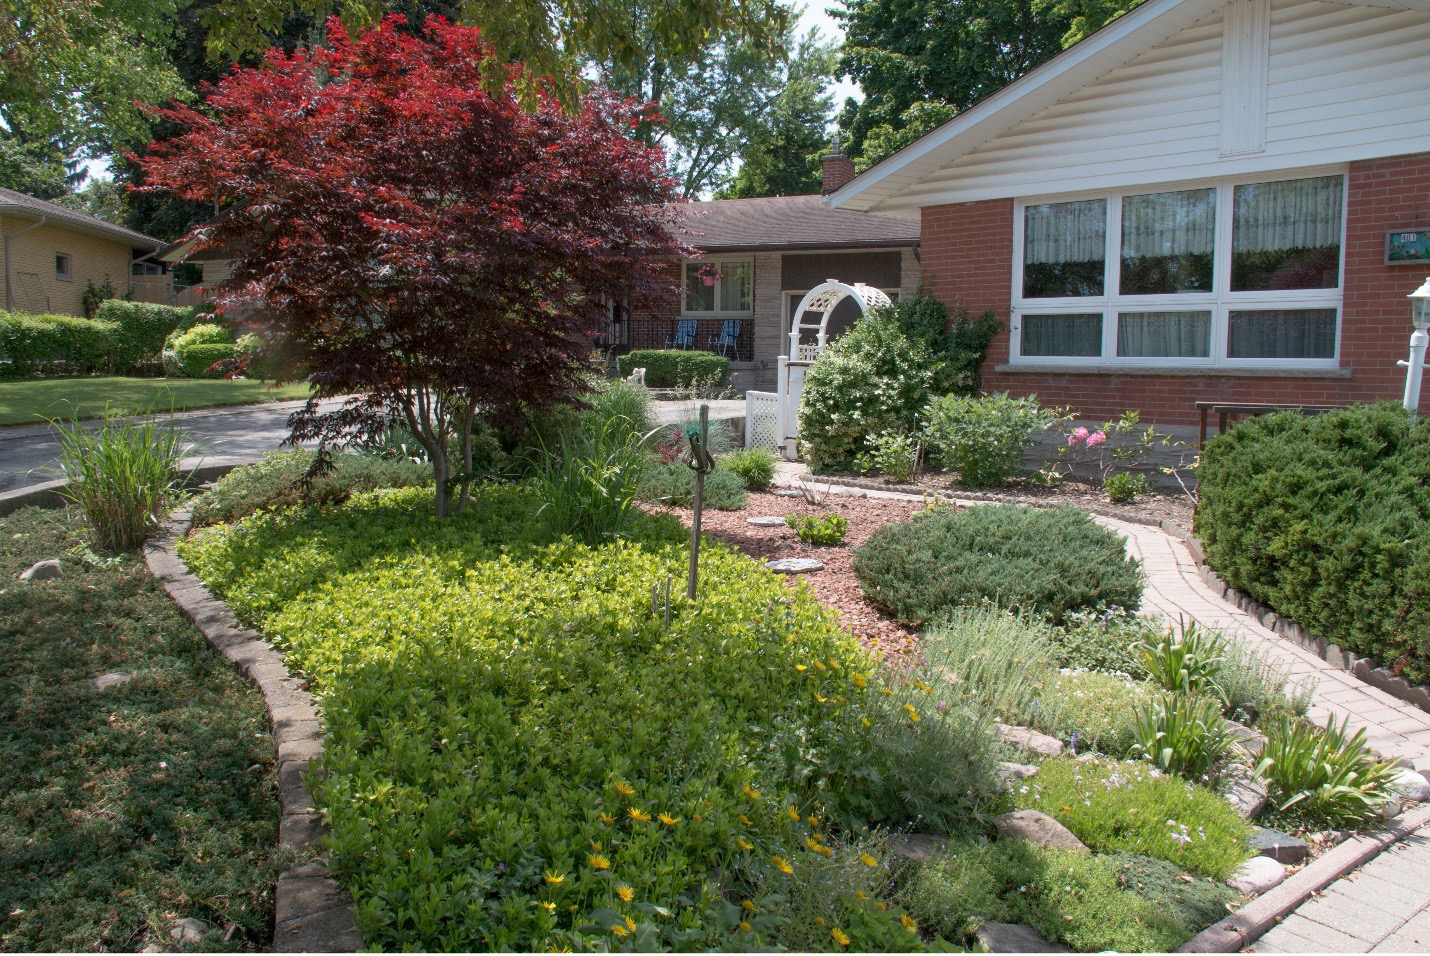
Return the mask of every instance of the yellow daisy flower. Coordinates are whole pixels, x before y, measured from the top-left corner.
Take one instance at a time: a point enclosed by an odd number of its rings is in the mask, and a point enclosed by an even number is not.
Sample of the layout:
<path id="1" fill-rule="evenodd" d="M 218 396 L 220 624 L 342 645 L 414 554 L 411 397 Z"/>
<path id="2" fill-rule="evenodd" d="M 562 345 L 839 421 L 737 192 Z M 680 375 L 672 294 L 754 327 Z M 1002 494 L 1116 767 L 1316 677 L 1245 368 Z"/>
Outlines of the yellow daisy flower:
<path id="1" fill-rule="evenodd" d="M 825 925 L 825 920 L 821 917 L 815 917 L 815 923 L 819 925 Z"/>
<path id="2" fill-rule="evenodd" d="M 931 688 L 924 682 L 915 680 L 913 686 L 925 692 L 930 692 Z"/>
<path id="3" fill-rule="evenodd" d="M 750 820 L 746 816 L 742 814 L 738 818 L 742 825 L 748 826 L 752 825 Z"/>
<path id="4" fill-rule="evenodd" d="M 866 865 L 872 867 L 878 865 L 878 859 L 867 853 L 860 853 L 860 860 Z"/>
<path id="5" fill-rule="evenodd" d="M 893 690 L 889 688 L 885 687 L 886 688 L 880 688 L 881 693 L 887 696 L 893 694 Z"/>
<path id="6" fill-rule="evenodd" d="M 882 911 L 886 911 L 886 904 L 881 901 L 875 904 L 877 910 Z"/>
<path id="7" fill-rule="evenodd" d="M 737 843 L 743 851 L 749 851 L 753 849 L 753 844 L 750 843 L 743 838 L 738 838 Z"/>
<path id="8" fill-rule="evenodd" d="M 588 856 L 588 861 L 594 870 L 604 870 L 609 869 L 610 863 L 608 858 L 599 854 L 592 854 Z"/>
<path id="9" fill-rule="evenodd" d="M 743 909 L 754 912 L 756 909 L 755 904 L 751 901 L 747 899 L 743 901 L 741 905 Z"/>
<path id="10" fill-rule="evenodd" d="M 806 844 L 809 849 L 814 852 L 821 852 L 824 848 L 812 837 L 806 837 Z"/>
<path id="11" fill-rule="evenodd" d="M 903 707 L 909 714 L 911 722 L 917 722 L 921 720 L 921 718 L 916 709 L 911 704 L 907 704 Z"/>
<path id="12" fill-rule="evenodd" d="M 744 787 L 743 792 L 746 797 L 753 800 L 758 800 L 761 798 L 761 794 L 747 783 Z"/>
<path id="13" fill-rule="evenodd" d="M 622 902 L 629 903 L 633 900 L 634 896 L 633 888 L 626 884 L 622 883 L 617 886 L 615 890 L 616 894 Z"/>
<path id="14" fill-rule="evenodd" d="M 798 821 L 800 818 L 800 813 L 793 805 L 785 809 L 792 821 Z"/>
<path id="15" fill-rule="evenodd" d="M 618 937 L 623 937 L 629 934 L 625 926 L 618 924 L 611 926 L 611 932 Z"/>
<path id="16" fill-rule="evenodd" d="M 850 942 L 850 938 L 836 926 L 831 933 L 831 938 L 837 943 L 842 946 L 847 946 Z"/>
<path id="17" fill-rule="evenodd" d="M 786 860 L 776 855 L 772 860 L 773 865 L 781 872 L 787 875 L 793 875 L 794 869 Z"/>
<path id="18" fill-rule="evenodd" d="M 871 721 L 866 718 L 861 718 L 861 722 L 864 727 L 871 727 L 872 725 Z"/>
<path id="19" fill-rule="evenodd" d="M 865 894 L 861 890 L 856 890 L 855 895 L 856 900 L 860 900 L 861 901 L 867 898 Z"/>
<path id="20" fill-rule="evenodd" d="M 623 781 L 616 781 L 614 786 L 617 791 L 623 795 L 630 796 L 635 793 L 635 788 L 629 784 Z"/>
<path id="21" fill-rule="evenodd" d="M 803 672 L 808 670 L 807 665 L 799 664 L 794 666 L 797 672 Z"/>
<path id="22" fill-rule="evenodd" d="M 664 813 L 658 814 L 658 818 L 664 825 L 671 826 L 681 821 L 679 817 L 674 817 Z"/>
<path id="23" fill-rule="evenodd" d="M 815 815 L 809 815 L 806 819 L 810 826 L 818 826 L 819 820 Z"/>
<path id="24" fill-rule="evenodd" d="M 827 670 L 826 666 L 822 663 L 818 661 L 815 662 L 815 667 L 820 670 Z"/>
<path id="25" fill-rule="evenodd" d="M 603 845 L 595 841 L 591 841 L 590 845 L 593 851 L 598 853 L 603 851 Z"/>
<path id="26" fill-rule="evenodd" d="M 816 692 L 816 698 L 818 702 L 822 704 L 828 702 L 828 700 Z"/>
<path id="27" fill-rule="evenodd" d="M 549 912 L 554 912 L 556 908 L 556 904 L 553 902 L 542 902 L 538 904 Z"/>
<path id="28" fill-rule="evenodd" d="M 867 681 L 863 675 L 855 673 L 850 680 L 856 687 L 863 688 L 867 686 Z"/>
<path id="29" fill-rule="evenodd" d="M 748 922 L 743 921 L 738 924 L 739 929 L 746 932 L 750 932 L 752 928 Z"/>
<path id="30" fill-rule="evenodd" d="M 614 823 L 614 818 L 606 813 L 602 812 L 599 817 L 602 822 L 606 824 L 610 824 Z"/>
<path id="31" fill-rule="evenodd" d="M 564 874 L 555 874 L 549 871 L 544 874 L 544 878 L 547 883 L 551 885 L 558 885 L 562 883 L 565 878 Z"/>
<path id="32" fill-rule="evenodd" d="M 625 923 L 628 929 L 634 931 L 637 927 L 637 925 L 630 916 L 625 916 Z"/>
<path id="33" fill-rule="evenodd" d="M 637 808 L 633 807 L 628 810 L 628 814 L 631 819 L 641 822 L 648 822 L 652 819 L 649 814 Z"/>

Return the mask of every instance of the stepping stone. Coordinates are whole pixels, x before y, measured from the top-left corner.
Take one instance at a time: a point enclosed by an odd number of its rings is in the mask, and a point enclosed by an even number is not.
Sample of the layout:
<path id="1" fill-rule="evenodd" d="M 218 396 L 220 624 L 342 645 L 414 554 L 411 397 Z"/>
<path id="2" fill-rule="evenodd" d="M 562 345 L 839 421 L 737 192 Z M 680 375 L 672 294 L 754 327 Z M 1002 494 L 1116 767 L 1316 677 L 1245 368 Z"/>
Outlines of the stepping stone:
<path id="1" fill-rule="evenodd" d="M 93 690 L 100 691 L 122 686 L 132 680 L 132 674 L 128 672 L 111 672 L 92 679 L 86 682 Z"/>
<path id="2" fill-rule="evenodd" d="M 182 918 L 173 922 L 169 929 L 169 936 L 176 942 L 182 944 L 195 944 L 201 942 L 209 928 L 209 924 L 196 918 Z"/>
<path id="3" fill-rule="evenodd" d="M 1088 852 L 1088 848 L 1070 831 L 1051 816 L 1036 810 L 1020 810 L 995 817 L 994 821 L 1000 839 L 1025 839 L 1038 846 L 1080 852 Z"/>
<path id="4" fill-rule="evenodd" d="M 997 769 L 997 773 L 1004 788 L 1010 788 L 1014 784 L 1037 773 L 1039 768 L 1034 765 L 1020 764 L 1008 762 L 1000 762 Z"/>
<path id="5" fill-rule="evenodd" d="M 901 860 L 912 863 L 926 863 L 934 856 L 944 851 L 948 842 L 945 838 L 926 834 L 911 833 L 891 838 L 888 845 L 892 855 Z"/>
<path id="6" fill-rule="evenodd" d="M 1260 829 L 1251 837 L 1251 846 L 1260 856 L 1269 858 L 1283 864 L 1295 864 L 1304 861 L 1309 854 L 1310 847 L 1307 842 L 1284 832 L 1272 829 Z"/>
<path id="7" fill-rule="evenodd" d="M 1267 738 L 1258 731 L 1229 720 L 1226 725 L 1235 739 L 1233 747 L 1242 751 L 1253 758 L 1260 756 L 1267 742 Z"/>
<path id="8" fill-rule="evenodd" d="M 20 575 L 20 580 L 27 583 L 42 582 L 57 579 L 62 576 L 62 569 L 61 562 L 57 559 L 48 559 L 36 563 Z"/>
<path id="9" fill-rule="evenodd" d="M 805 493 L 799 490 L 782 488 L 774 490 L 772 494 L 782 497 L 797 498 L 803 498 Z"/>
<path id="10" fill-rule="evenodd" d="M 1268 795 L 1265 783 L 1259 779 L 1243 777 L 1237 780 L 1223 796 L 1229 802 L 1242 818 L 1249 820 L 1258 815 L 1267 803 Z"/>
<path id="11" fill-rule="evenodd" d="M 1396 772 L 1389 787 L 1409 801 L 1416 802 L 1425 802 L 1430 799 L 1430 783 L 1423 774 L 1407 769 L 1402 769 Z"/>
<path id="12" fill-rule="evenodd" d="M 1001 724 L 997 724 L 996 729 L 1001 740 L 1017 748 L 1030 751 L 1044 757 L 1055 757 L 1061 754 L 1064 747 L 1062 742 L 1052 737 L 1027 728 Z"/>
<path id="13" fill-rule="evenodd" d="M 806 558 L 786 558 L 771 560 L 766 562 L 767 567 L 773 571 L 790 574 L 808 573 L 823 570 L 824 564 L 818 560 Z"/>
<path id="14" fill-rule="evenodd" d="M 784 518 L 772 516 L 758 516 L 747 518 L 747 523 L 759 527 L 784 527 L 788 525 Z"/>
<path id="15" fill-rule="evenodd" d="M 1049 942 L 1031 927 L 1020 924 L 1009 924 L 990 921 L 984 921 L 976 932 L 977 939 L 990 953 L 1069 953 L 1074 951 L 1066 947 Z"/>
<path id="16" fill-rule="evenodd" d="M 1266 856 L 1258 856 L 1246 861 L 1227 881 L 1227 885 L 1247 895 L 1262 894 L 1280 884 L 1286 878 L 1286 869 L 1282 864 Z"/>

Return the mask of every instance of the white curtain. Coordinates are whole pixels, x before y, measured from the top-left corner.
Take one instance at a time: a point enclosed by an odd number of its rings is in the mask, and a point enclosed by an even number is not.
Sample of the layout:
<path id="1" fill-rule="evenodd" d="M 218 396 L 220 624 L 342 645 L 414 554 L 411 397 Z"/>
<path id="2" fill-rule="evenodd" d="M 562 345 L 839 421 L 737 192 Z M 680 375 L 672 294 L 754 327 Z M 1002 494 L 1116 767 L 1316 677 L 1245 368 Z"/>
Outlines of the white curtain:
<path id="1" fill-rule="evenodd" d="M 1211 313 L 1195 311 L 1118 313 L 1117 354 L 1122 357 L 1164 358 L 1168 357 L 1205 358 L 1210 356 Z"/>
<path id="2" fill-rule="evenodd" d="M 1232 358 L 1306 359 L 1329 359 L 1335 356 L 1336 326 L 1336 309 L 1307 309 L 1303 310 L 1234 310 L 1229 313 L 1227 355 Z"/>
<path id="3" fill-rule="evenodd" d="M 1106 199 L 1046 204 L 1026 207 L 1025 211 L 1024 260 L 1027 264 L 1086 262 L 1103 261 L 1106 253 Z"/>
<path id="4" fill-rule="evenodd" d="M 1167 257 L 1212 253 L 1214 248 L 1216 192 L 1213 188 L 1129 196 L 1122 201 L 1122 258 Z"/>
<path id="5" fill-rule="evenodd" d="M 1235 187 L 1233 222 L 1233 252 L 1257 252 L 1340 246 L 1343 209 L 1343 181 L 1340 175 L 1244 185 Z"/>
<path id="6" fill-rule="evenodd" d="M 1024 315 L 1021 320 L 1020 353 L 1026 357 L 1100 357 L 1102 350 L 1102 315 L 1098 313 L 1078 314 Z"/>

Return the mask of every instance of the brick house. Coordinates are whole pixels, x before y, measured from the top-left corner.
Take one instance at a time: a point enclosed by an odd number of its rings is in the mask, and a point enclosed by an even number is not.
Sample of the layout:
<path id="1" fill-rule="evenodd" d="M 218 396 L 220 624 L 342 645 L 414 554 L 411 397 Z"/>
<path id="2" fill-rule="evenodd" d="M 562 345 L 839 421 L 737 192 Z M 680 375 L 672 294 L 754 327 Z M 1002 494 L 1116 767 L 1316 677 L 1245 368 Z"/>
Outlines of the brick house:
<path id="1" fill-rule="evenodd" d="M 1071 406 L 1091 419 L 1139 408 L 1145 420 L 1171 426 L 1192 424 L 1196 401 L 1340 404 L 1401 397 L 1411 315 L 1406 297 L 1430 272 L 1430 6 L 1423 0 L 1149 0 L 829 195 L 832 208 L 908 218 L 921 223 L 921 259 L 927 291 L 976 312 L 995 307 L 1010 317 L 985 366 L 985 386 Z"/>
<path id="2" fill-rule="evenodd" d="M 690 348 L 720 351 L 732 358 L 732 386 L 739 390 L 774 387 L 778 356 L 787 351 L 794 310 L 807 291 L 830 279 L 874 286 L 894 299 L 914 293 L 919 284 L 919 221 L 833 208 L 817 195 L 691 202 L 682 208 L 682 240 L 700 250 L 699 257 L 669 265 L 682 290 L 681 300 L 657 312 L 613 307 L 610 326 L 596 344 L 617 354 L 636 349 Z M 823 184 L 826 195 L 854 176 L 853 163 L 837 151 L 823 160 Z M 854 321 L 858 310 L 851 302 L 831 315 L 828 335 L 831 339 Z"/>
<path id="3" fill-rule="evenodd" d="M 151 257 L 164 245 L 160 240 L 24 193 L 0 187 L 0 232 L 3 236 L 3 309 L 83 316 L 83 297 L 88 283 L 100 287 L 107 278 L 121 295 L 131 290 L 144 300 L 151 285 L 157 289 L 169 280 L 162 266 Z"/>

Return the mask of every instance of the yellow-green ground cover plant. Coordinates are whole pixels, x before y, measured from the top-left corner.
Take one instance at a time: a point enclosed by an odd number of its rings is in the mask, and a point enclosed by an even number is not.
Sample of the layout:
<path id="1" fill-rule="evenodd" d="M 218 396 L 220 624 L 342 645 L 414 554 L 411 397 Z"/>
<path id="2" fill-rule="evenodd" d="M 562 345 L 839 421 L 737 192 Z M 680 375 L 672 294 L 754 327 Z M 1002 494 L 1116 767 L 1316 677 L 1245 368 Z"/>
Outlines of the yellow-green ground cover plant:
<path id="1" fill-rule="evenodd" d="M 432 518 L 430 489 L 403 489 L 356 495 L 340 507 L 279 509 L 201 530 L 182 545 L 184 559 L 246 620 L 257 625 L 315 685 L 331 738 L 317 795 L 332 823 L 333 865 L 353 892 L 369 947 L 447 949 L 748 948 L 822 944 L 831 949 L 917 948 L 915 925 L 892 901 L 835 875 L 874 854 L 860 847 L 864 827 L 928 825 L 941 832 L 977 831 L 995 807 L 994 747 L 981 715 L 943 702 L 926 681 L 881 683 L 870 660 L 805 589 L 792 590 L 757 563 L 710 543 L 702 556 L 699 601 L 692 605 L 673 588 L 671 623 L 652 605 L 650 588 L 686 571 L 685 530 L 667 516 L 639 516 L 621 539 L 591 545 L 554 535 L 530 486 L 483 484 L 467 510 L 445 521 Z M 815 874 L 843 888 L 820 893 L 843 907 L 837 920 L 801 903 Z"/>

